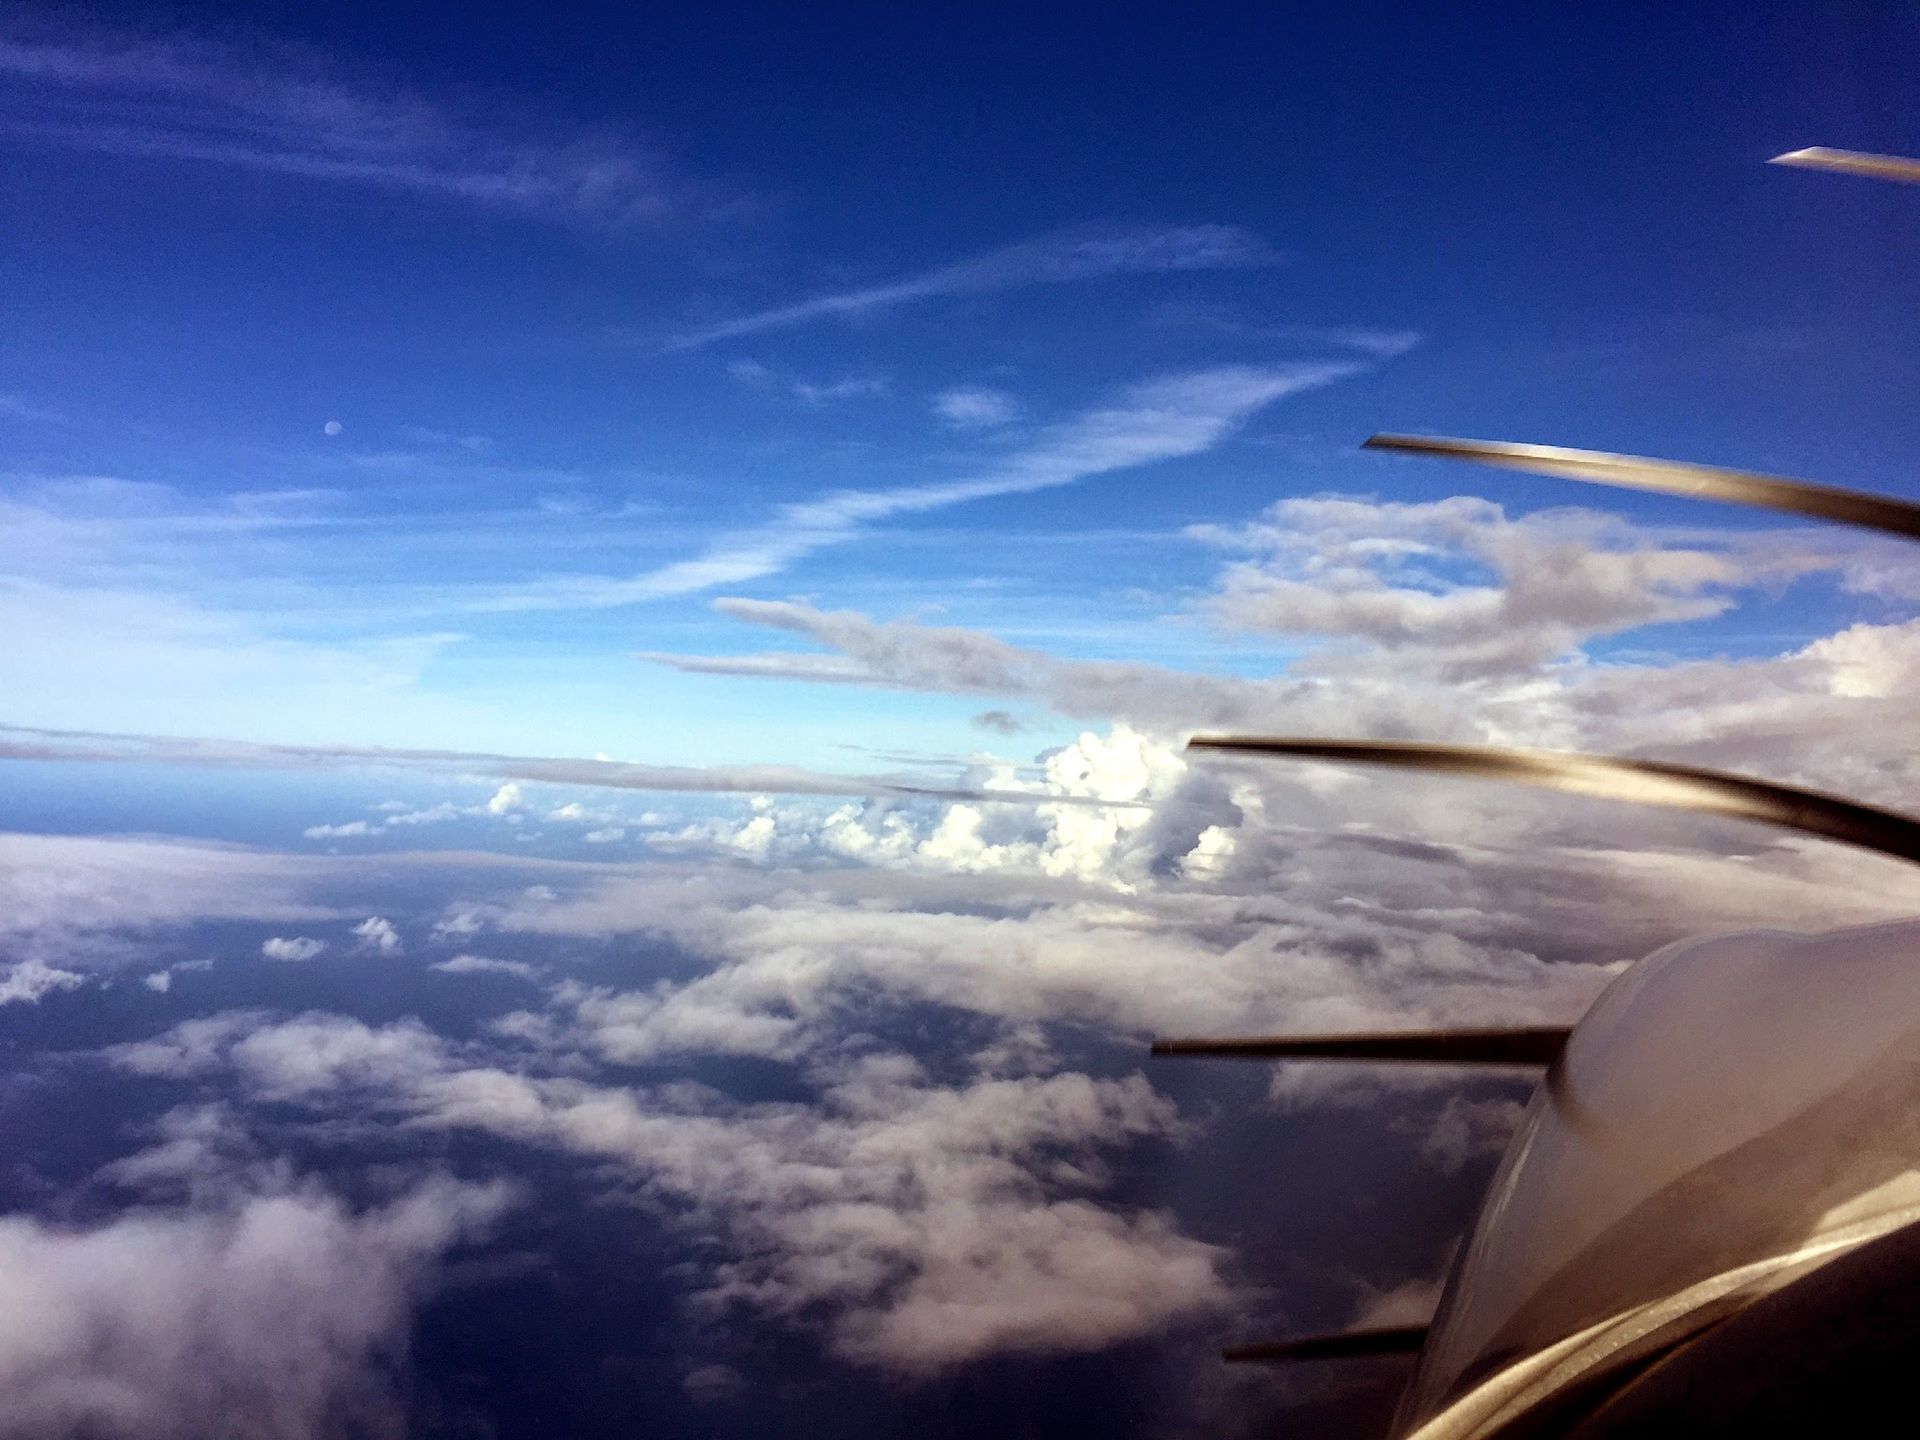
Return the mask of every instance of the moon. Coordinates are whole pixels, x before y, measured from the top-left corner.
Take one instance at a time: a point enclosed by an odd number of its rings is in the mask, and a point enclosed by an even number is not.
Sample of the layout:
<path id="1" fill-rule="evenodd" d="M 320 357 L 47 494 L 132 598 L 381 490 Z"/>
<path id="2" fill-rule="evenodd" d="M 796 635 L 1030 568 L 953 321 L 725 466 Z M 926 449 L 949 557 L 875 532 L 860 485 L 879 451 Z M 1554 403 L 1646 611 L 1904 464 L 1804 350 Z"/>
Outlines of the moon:
<path id="1" fill-rule="evenodd" d="M 342 434 L 343 426 L 338 420 L 328 420 L 323 427 L 323 433 L 330 437 Z"/>

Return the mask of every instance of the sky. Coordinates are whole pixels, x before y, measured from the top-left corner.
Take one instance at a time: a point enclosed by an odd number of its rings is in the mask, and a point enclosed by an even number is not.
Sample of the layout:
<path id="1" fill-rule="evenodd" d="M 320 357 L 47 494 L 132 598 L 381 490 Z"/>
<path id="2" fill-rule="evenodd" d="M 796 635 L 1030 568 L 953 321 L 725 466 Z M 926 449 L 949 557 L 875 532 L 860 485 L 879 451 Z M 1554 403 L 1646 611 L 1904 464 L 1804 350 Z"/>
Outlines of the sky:
<path id="1" fill-rule="evenodd" d="M 1634 956 L 1703 928 L 1837 926 L 1913 915 L 1920 891 L 1890 866 L 1724 822 L 1184 754 L 1197 729 L 1514 743 L 1675 760 L 1913 805 L 1920 579 L 1894 541 L 1750 512 L 1359 449 L 1378 430 L 1558 444 L 1720 464 L 1919 499 L 1920 191 L 1763 163 L 1805 144 L 1912 155 L 1920 25 L 1882 6 L 1292 7 L 683 9 L 126 6 L 0 7 L 0 1058 L 0 1107 L 28 1137 L 0 1184 L 0 1325 L 1 1439 L 59 1434 L 519 1435 L 564 1412 L 577 1433 L 874 1434 L 986 1423 L 1021 1434 L 1374 1433 L 1398 1375 L 1222 1375 L 1210 1349 L 1232 1339 L 1421 1311 L 1527 1092 L 1507 1082 L 1143 1065 L 1151 1034 L 1448 1021 L 1568 1022 Z M 262 1339 L 258 1317 L 290 1312 L 310 1339 Z"/>

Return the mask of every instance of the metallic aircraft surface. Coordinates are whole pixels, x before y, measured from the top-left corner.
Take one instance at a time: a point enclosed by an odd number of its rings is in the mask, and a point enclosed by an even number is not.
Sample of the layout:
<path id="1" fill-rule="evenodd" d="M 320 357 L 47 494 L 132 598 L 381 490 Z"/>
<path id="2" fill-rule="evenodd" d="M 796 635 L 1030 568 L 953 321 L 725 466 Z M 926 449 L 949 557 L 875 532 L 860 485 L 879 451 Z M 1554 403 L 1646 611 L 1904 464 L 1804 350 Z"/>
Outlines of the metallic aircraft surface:
<path id="1" fill-rule="evenodd" d="M 1536 1066 L 1545 1070 L 1450 1274 L 1431 1325 L 1234 1345 L 1229 1361 L 1293 1361 L 1417 1353 L 1392 1431 L 1403 1440 L 1605 1440 L 1624 1435 L 1836 1434 L 1870 1403 L 1909 1404 L 1920 1355 L 1920 919 L 1816 935 L 1758 932 L 1679 942 L 1627 968 L 1572 1028 L 1166 1040 L 1153 1049 L 1167 1055 Z M 1512 780 L 1571 792 L 1757 820 L 1909 861 L 1920 861 L 1920 822 L 1897 813 L 1750 777 L 1647 761 L 1440 745 L 1246 736 L 1194 738 L 1199 750 L 1365 764 Z M 1383 435 L 1368 446 L 1760 506 L 1920 539 L 1920 504 L 1744 472 L 1554 447 Z M 1920 162 L 1815 148 L 1777 157 L 1779 163 L 1880 178 L 1920 181 Z M 1911 1422 L 1888 1417 L 1871 1428 L 1902 1433 Z"/>

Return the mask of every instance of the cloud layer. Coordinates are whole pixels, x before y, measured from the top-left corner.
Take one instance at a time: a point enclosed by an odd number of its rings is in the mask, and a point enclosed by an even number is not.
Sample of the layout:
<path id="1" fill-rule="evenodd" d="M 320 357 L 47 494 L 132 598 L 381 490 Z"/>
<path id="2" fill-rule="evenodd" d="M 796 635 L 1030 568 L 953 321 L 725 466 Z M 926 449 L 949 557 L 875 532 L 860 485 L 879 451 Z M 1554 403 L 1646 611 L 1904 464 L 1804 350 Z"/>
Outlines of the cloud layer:
<path id="1" fill-rule="evenodd" d="M 280 1022 L 241 1012 L 187 1023 L 150 1041 L 118 1047 L 114 1062 L 138 1075 L 184 1078 L 232 1073 L 248 1096 L 359 1116 L 388 1113 L 417 1128 L 479 1130 L 621 1167 L 643 1197 L 681 1228 L 722 1244 L 693 1297 L 699 1312 L 717 1321 L 738 1312 L 808 1328 L 824 1313 L 828 1345 L 847 1359 L 908 1373 L 931 1373 L 994 1353 L 1097 1349 L 1227 1303 L 1219 1251 L 1181 1235 L 1165 1214 L 1116 1212 L 1079 1195 L 1101 1187 L 1100 1155 L 1137 1137 L 1174 1131 L 1174 1111 L 1140 1078 L 1098 1082 L 1081 1075 L 993 1078 L 940 1086 L 909 1056 L 883 1053 L 817 1063 L 818 1104 L 743 1104 L 695 1086 L 617 1087 L 472 1060 L 413 1021 L 374 1028 L 345 1016 L 312 1014 Z"/>

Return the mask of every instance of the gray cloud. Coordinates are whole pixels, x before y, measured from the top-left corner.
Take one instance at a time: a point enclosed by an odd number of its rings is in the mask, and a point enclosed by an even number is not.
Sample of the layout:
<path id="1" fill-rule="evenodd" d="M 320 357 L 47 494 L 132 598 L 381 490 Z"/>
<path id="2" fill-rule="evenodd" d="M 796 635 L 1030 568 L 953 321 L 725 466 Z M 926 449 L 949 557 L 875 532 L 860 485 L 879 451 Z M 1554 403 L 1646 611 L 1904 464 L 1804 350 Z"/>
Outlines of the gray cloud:
<path id="1" fill-rule="evenodd" d="M 1198 527 L 1195 537 L 1258 557 L 1228 566 L 1213 604 L 1224 622 L 1242 629 L 1360 641 L 1401 654 L 1448 679 L 1516 673 L 1567 654 L 1589 639 L 1646 625 L 1712 618 L 1733 606 L 1732 590 L 1755 580 L 1750 568 L 1726 551 L 1656 545 L 1625 524 L 1588 512 L 1560 511 L 1513 520 L 1491 502 L 1465 497 L 1409 505 L 1329 496 L 1276 502 L 1255 525 Z M 1486 580 L 1446 579 L 1468 567 L 1488 573 Z"/>
<path id="2" fill-rule="evenodd" d="M 1061 231 L 889 282 L 826 294 L 690 330 L 667 343 L 668 350 L 686 350 L 721 340 L 830 318 L 853 319 L 932 299 L 1126 275 L 1254 267 L 1276 264 L 1282 258 L 1260 237 L 1235 226 L 1195 225 L 1155 229 L 1095 225 Z"/>
<path id="3" fill-rule="evenodd" d="M 1521 1120 L 1523 1106 L 1515 1099 L 1473 1099 L 1463 1095 L 1452 1095 L 1440 1111 L 1422 1145 L 1422 1152 L 1448 1173 L 1457 1173 L 1471 1160 L 1502 1154 Z"/>
<path id="4" fill-rule="evenodd" d="M 1516 675 L 1571 653 L 1588 639 L 1648 625 L 1709 618 L 1728 609 L 1738 588 L 1790 574 L 1793 562 L 1776 558 L 1757 576 L 1724 550 L 1659 546 L 1600 516 L 1570 511 L 1512 521 L 1492 503 L 1463 497 L 1425 504 L 1385 504 L 1342 497 L 1281 501 L 1254 527 L 1198 529 L 1196 539 L 1257 552 L 1260 559 L 1228 565 L 1212 607 L 1232 627 L 1352 642 L 1393 654 L 1393 677 L 1403 687 L 1418 674 L 1451 681 Z M 1050 690 L 1072 714 L 1092 713 L 1070 697 L 1079 678 L 1112 695 L 1107 712 L 1159 723 L 1161 706 L 1134 709 L 1172 673 L 1154 667 L 1060 662 L 966 630 L 873 623 L 858 615 L 776 602 L 721 599 L 715 608 L 735 618 L 802 634 L 836 653 L 711 657 L 644 656 L 680 670 L 1017 696 Z M 1222 708 L 1240 711 L 1303 699 L 1302 686 L 1187 676 L 1189 725 L 1217 723 Z M 1467 563 L 1492 572 L 1485 582 L 1442 579 Z M 1350 663 L 1339 672 L 1351 684 L 1365 680 Z M 1296 668 L 1304 675 L 1327 663 L 1316 658 Z"/>
<path id="5" fill-rule="evenodd" d="M 1323 715 L 1331 725 L 1355 708 L 1357 685 L 1342 697 L 1307 679 L 1280 678 L 1256 680 L 1197 674 L 1136 662 L 1066 660 L 974 630 L 872 620 L 853 611 L 825 611 L 799 603 L 723 597 L 713 607 L 729 617 L 805 636 L 834 652 L 826 655 L 788 652 L 734 656 L 706 656 L 643 651 L 640 658 L 691 673 L 867 685 L 1032 701 L 1074 718 L 1120 717 L 1164 733 L 1208 727 L 1255 726 L 1287 716 Z M 1389 717 L 1401 712 L 1405 733 L 1419 733 L 1414 716 L 1432 713 L 1400 686 L 1379 685 L 1366 701 L 1367 711 Z"/>

